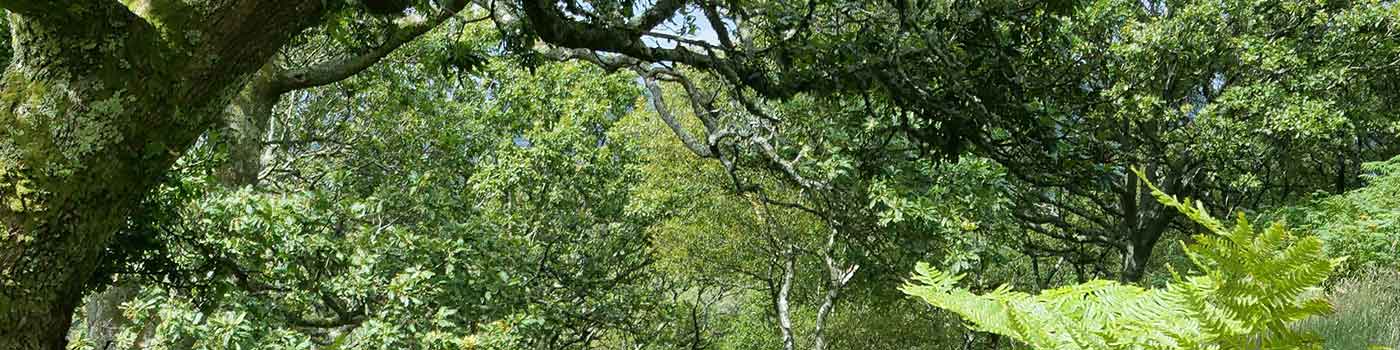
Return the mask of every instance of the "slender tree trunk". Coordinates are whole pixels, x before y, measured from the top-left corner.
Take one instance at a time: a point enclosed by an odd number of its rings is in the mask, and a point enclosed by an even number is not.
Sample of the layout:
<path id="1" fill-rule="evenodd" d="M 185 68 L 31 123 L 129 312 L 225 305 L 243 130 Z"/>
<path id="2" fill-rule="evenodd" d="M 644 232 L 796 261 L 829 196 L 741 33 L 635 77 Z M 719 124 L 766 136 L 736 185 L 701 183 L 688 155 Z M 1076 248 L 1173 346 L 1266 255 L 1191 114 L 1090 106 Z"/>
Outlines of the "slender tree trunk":
<path id="1" fill-rule="evenodd" d="M 1139 177 L 1131 172 L 1125 172 L 1123 189 L 1119 194 L 1119 204 L 1122 209 L 1122 234 L 1126 236 L 1128 242 L 1123 253 L 1123 271 L 1119 277 L 1124 282 L 1137 282 L 1145 270 L 1145 263 L 1147 259 L 1147 254 L 1143 254 L 1142 247 L 1135 243 L 1135 238 L 1139 233 L 1141 216 L 1139 208 L 1140 199 L 1138 193 L 1141 186 Z"/>
<path id="2" fill-rule="evenodd" d="M 775 300 L 784 350 L 793 350 L 795 345 L 795 336 L 792 330 L 792 326 L 791 317 L 789 309 L 789 295 L 791 288 L 792 280 L 795 274 L 795 255 L 790 250 L 784 253 L 783 271 L 782 280 Z"/>
<path id="3" fill-rule="evenodd" d="M 842 291 L 858 269 L 860 265 L 853 265 L 845 269 L 833 256 L 835 249 L 835 240 L 837 233 L 834 223 L 828 223 L 832 226 L 829 230 L 826 246 L 821 255 L 827 270 L 827 289 L 822 302 L 818 309 L 814 325 L 814 350 L 825 350 L 827 346 L 825 330 L 829 316 L 834 309 L 837 301 Z"/>
<path id="4" fill-rule="evenodd" d="M 830 314 L 834 309 L 836 301 L 845 284 L 837 280 L 830 280 L 828 283 L 826 292 L 820 305 L 814 323 L 814 329 L 813 333 L 814 341 L 813 350 L 825 350 L 827 346 L 826 336 L 825 332 L 826 328 L 826 324 Z M 827 258 L 829 268 L 834 267 L 831 263 L 831 259 Z M 837 274 L 841 273 L 838 267 Z M 834 277 L 840 278 L 838 275 Z"/>

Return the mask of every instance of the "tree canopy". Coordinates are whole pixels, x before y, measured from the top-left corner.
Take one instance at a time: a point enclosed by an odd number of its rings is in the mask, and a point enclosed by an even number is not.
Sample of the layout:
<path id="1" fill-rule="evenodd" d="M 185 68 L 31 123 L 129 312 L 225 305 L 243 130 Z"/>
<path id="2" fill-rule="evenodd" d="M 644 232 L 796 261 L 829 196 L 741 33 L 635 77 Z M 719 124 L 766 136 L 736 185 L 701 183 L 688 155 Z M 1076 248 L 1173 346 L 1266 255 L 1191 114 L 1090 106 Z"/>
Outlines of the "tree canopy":
<path id="1" fill-rule="evenodd" d="M 1331 346 L 1307 335 L 1351 279 L 1398 273 L 1392 181 L 1400 119 L 1391 107 L 1400 95 L 1400 9 L 1393 1 L 647 0 L 162 0 L 0 1 L 11 37 L 0 52 L 8 60 L 0 92 L 0 349 L 597 349 L 990 349 L 1004 347 L 1145 349 Z M 1359 327 L 1374 345 L 1400 346 L 1398 319 Z M 1230 230 L 1211 217 L 1239 217 Z M 1377 300 L 1400 295 L 1377 286 Z M 1276 222 L 1258 231 L 1249 222 Z"/>

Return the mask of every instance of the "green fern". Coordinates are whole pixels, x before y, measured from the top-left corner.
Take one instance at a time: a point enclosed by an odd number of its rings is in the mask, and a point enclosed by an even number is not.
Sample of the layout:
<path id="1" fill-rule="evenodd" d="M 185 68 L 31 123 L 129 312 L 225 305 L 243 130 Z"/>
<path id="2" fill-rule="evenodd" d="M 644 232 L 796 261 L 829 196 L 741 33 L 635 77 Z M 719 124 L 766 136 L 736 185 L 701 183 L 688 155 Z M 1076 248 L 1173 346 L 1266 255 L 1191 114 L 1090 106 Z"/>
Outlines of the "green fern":
<path id="1" fill-rule="evenodd" d="M 1012 291 L 1006 286 L 980 296 L 956 286 L 962 275 L 950 275 L 920 262 L 911 281 L 900 290 L 960 316 L 976 330 L 1004 335 L 1038 349 L 1320 349 L 1321 340 L 1313 334 L 1293 331 L 1288 325 L 1309 316 L 1330 313 L 1333 307 L 1321 297 L 1305 297 L 1325 279 L 1341 259 L 1327 259 L 1320 241 L 1313 237 L 1296 238 L 1280 223 L 1258 231 L 1241 215 L 1232 229 L 1210 216 L 1199 203 L 1178 199 L 1151 187 L 1158 200 L 1205 227 L 1208 233 L 1196 236 L 1196 242 L 1183 248 L 1199 271 L 1189 276 L 1174 275 L 1173 282 L 1163 289 L 1148 289 L 1102 280 L 1043 291 L 1038 296 Z"/>

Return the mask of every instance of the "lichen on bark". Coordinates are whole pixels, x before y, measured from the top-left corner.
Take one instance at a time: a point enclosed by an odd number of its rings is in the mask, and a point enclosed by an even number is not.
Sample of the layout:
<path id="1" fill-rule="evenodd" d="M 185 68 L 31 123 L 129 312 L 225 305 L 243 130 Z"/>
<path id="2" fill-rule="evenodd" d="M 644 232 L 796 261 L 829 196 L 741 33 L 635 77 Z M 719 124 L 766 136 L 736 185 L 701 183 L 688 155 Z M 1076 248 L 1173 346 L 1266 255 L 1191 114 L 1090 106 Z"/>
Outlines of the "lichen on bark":
<path id="1" fill-rule="evenodd" d="M 14 56 L 0 86 L 0 123 L 10 127 L 0 128 L 0 204 L 0 349 L 63 349 L 72 314 L 95 270 L 97 258 L 143 196 L 197 136 L 210 128 L 235 91 L 290 37 L 318 19 L 326 4 L 320 0 L 236 0 L 207 3 L 200 21 L 172 21 L 155 11 L 136 14 L 125 4 L 114 2 L 0 2 L 10 15 Z M 164 19 L 159 28 L 150 22 L 151 17 Z M 168 5 L 191 4 L 168 0 L 157 3 Z M 200 42 L 189 41 L 193 32 Z"/>

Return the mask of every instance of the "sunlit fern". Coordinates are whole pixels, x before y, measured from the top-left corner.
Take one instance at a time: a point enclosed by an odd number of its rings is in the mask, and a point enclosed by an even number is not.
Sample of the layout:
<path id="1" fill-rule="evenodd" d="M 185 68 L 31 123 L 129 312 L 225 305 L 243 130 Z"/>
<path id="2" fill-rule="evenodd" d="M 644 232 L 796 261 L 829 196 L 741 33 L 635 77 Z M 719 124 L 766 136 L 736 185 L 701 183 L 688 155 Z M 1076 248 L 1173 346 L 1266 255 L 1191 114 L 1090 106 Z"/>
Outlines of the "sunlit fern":
<path id="1" fill-rule="evenodd" d="M 1013 291 L 1005 286 L 981 296 L 955 286 L 962 276 L 949 274 L 919 263 L 912 281 L 901 288 L 903 292 L 961 316 L 973 329 L 1003 335 L 1038 349 L 1320 349 L 1321 339 L 1310 333 L 1291 330 L 1289 324 L 1312 315 L 1330 313 L 1333 307 L 1317 293 L 1305 293 L 1321 283 L 1341 260 L 1326 258 L 1320 241 L 1313 237 L 1294 237 L 1279 223 L 1258 231 L 1241 215 L 1232 229 L 1210 216 L 1199 203 L 1177 199 L 1151 187 L 1158 200 L 1203 226 L 1208 232 L 1196 236 L 1195 243 L 1183 246 L 1196 268 L 1184 276 L 1173 272 L 1173 282 L 1164 288 L 1148 289 L 1102 280 L 1043 291 L 1036 295 Z"/>

